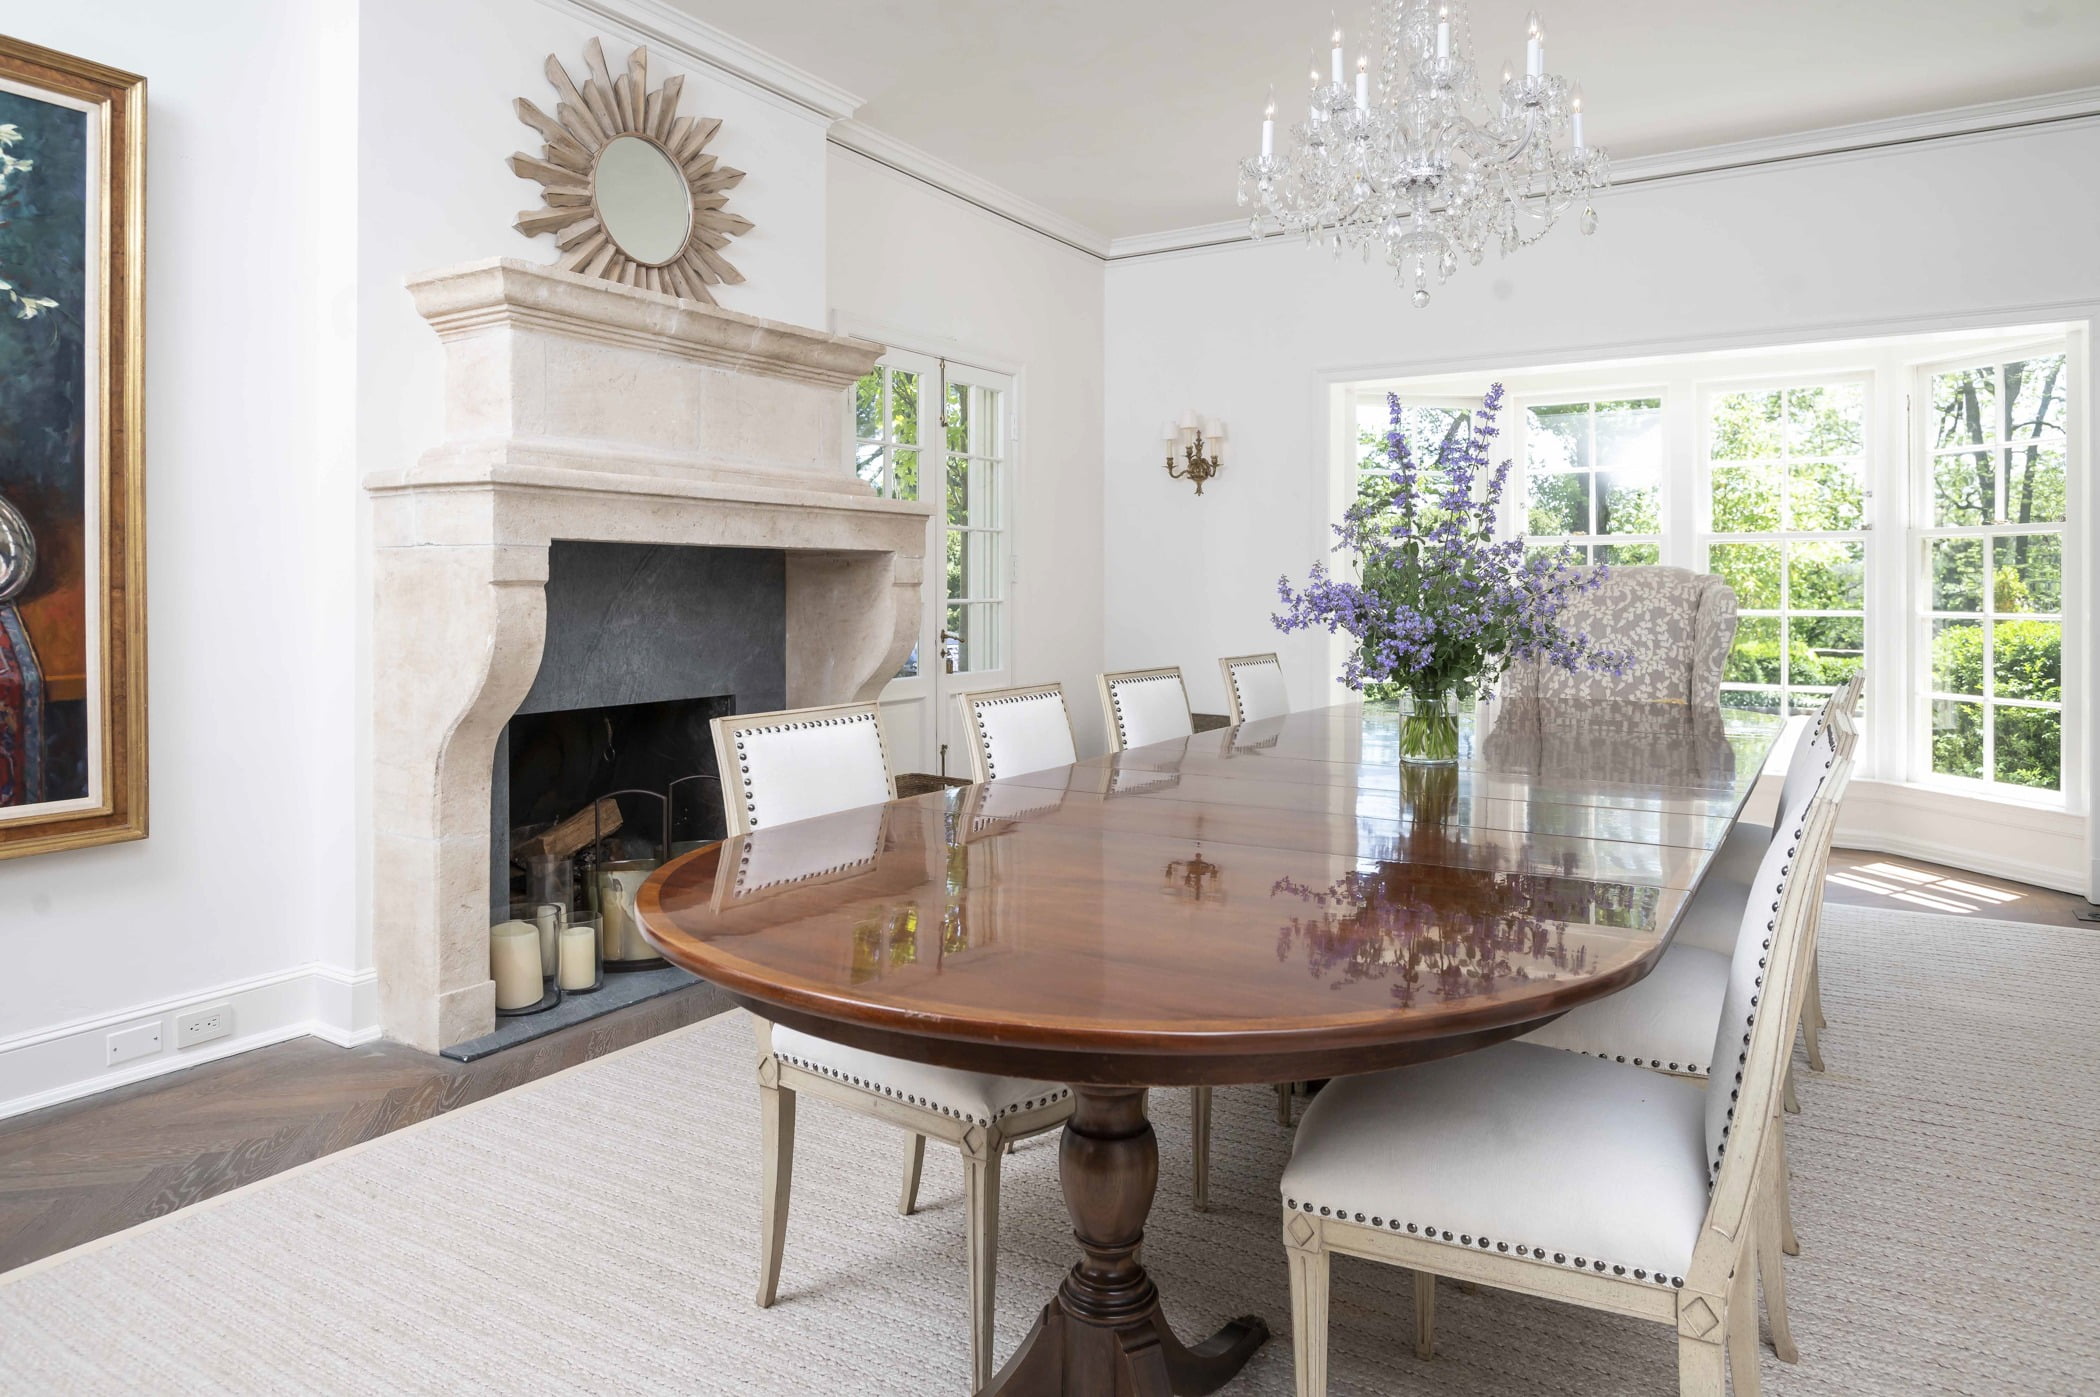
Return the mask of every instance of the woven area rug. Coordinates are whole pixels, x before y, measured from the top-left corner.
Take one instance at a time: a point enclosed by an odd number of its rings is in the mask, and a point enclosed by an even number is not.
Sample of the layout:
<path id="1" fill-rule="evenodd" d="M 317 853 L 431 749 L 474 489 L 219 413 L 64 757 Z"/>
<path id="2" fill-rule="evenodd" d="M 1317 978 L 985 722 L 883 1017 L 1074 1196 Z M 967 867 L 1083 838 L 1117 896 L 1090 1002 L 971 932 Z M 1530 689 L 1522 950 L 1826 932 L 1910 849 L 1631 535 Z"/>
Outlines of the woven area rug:
<path id="1" fill-rule="evenodd" d="M 893 1211 L 904 1136 L 813 1101 L 802 1108 L 795 1197 L 780 1304 L 754 1309 L 758 1131 L 750 1037 L 742 1014 L 727 1014 L 0 1278 L 0 1393 L 961 1393 L 967 1386 L 960 1168 L 951 1152 L 929 1150 L 924 1212 L 907 1220 Z M 2089 988 L 2100 975 L 2100 937 L 2073 931 L 1831 907 L 1825 923 L 1828 1076 L 1803 1075 L 1793 1146 L 1802 1256 L 1788 1263 L 1800 1365 L 1763 1360 L 1766 1388 L 1783 1394 L 2075 1393 L 2100 1382 L 2100 1225 L 2093 1203 L 2100 1125 Z M 1425 1364 L 1410 1357 L 1411 1307 L 1402 1273 L 1338 1258 L 1332 1302 L 1334 1392 L 1420 1394 L 1674 1393 L 1675 1340 L 1665 1328 L 1492 1291 L 1440 1293 L 1439 1356 Z M 1188 1206 L 1187 1093 L 1154 1093 L 1163 1175 L 1145 1251 L 1186 1338 L 1246 1310 L 1264 1314 L 1279 1334 L 1227 1392 L 1290 1393 L 1287 1282 L 1274 1184 L 1290 1144 L 1263 1089 L 1218 1092 L 1210 1214 Z M 1073 1255 L 1056 1189 L 1052 1136 L 1008 1158 L 997 1342 L 1010 1352 Z"/>

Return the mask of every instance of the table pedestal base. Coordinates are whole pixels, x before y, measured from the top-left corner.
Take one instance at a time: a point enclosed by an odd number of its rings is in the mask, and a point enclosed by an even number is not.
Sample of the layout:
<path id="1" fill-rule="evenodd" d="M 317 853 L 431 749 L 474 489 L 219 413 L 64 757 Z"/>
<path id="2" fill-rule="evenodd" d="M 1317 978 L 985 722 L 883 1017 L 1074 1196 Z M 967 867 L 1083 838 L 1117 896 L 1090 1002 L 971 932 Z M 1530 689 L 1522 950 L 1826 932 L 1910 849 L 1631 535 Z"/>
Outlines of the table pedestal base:
<path id="1" fill-rule="evenodd" d="M 1140 1088 L 1075 1086 L 1075 1108 L 1062 1133 L 1059 1176 L 1083 1259 L 1076 1263 L 1024 1342 L 987 1388 L 988 1397 L 1190 1397 L 1215 1391 L 1232 1378 L 1268 1337 L 1267 1325 L 1255 1316 L 1236 1319 L 1195 1348 L 1184 1346 L 1167 1326 L 1154 1284 L 1137 1257 L 1157 1184 L 1157 1147 Z"/>

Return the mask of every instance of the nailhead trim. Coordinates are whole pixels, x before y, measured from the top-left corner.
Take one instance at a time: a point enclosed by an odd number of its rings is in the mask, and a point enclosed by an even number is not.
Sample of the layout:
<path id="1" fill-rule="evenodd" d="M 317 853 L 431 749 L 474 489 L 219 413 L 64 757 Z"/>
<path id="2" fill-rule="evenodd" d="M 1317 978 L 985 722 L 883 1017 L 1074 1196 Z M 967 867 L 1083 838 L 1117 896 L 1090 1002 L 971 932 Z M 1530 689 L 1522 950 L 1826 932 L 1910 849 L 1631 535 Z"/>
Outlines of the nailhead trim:
<path id="1" fill-rule="evenodd" d="M 1121 689 L 1127 685 L 1180 678 L 1178 669 L 1169 668 L 1159 670 L 1134 672 L 1111 679 L 1106 683 L 1120 747 L 1128 745 L 1127 727 L 1121 705 Z"/>
<path id="2" fill-rule="evenodd" d="M 1469 1234 L 1454 1235 L 1433 1225 L 1392 1219 L 1387 1221 L 1374 1217 L 1369 1220 L 1368 1226 L 1396 1232 L 1402 1231 L 1433 1241 L 1442 1241 L 1475 1250 L 1491 1250 L 1547 1264 L 1549 1255 L 1545 1248 Z M 1553 1252 L 1550 1264 L 1598 1274 L 1607 1273 L 1668 1286 L 1682 1287 L 1684 1279 L 1656 1271 L 1577 1256 L 1571 1259 L 1565 1252 Z M 1341 1223 L 1365 1224 L 1366 1220 L 1363 1213 L 1337 1213 L 1329 1207 L 1286 1197 L 1286 1209 L 1330 1218 Z"/>
<path id="3" fill-rule="evenodd" d="M 981 1117 L 964 1110 L 944 1105 L 928 1098 L 914 1096 L 870 1079 L 858 1078 L 814 1061 L 776 1052 L 778 1059 L 805 1070 L 880 1095 L 933 1111 L 941 1115 L 986 1127 L 1013 1115 L 1064 1100 L 1071 1095 L 1070 1088 L 1061 1088 L 1046 1095 L 1003 1107 L 990 1118 Z"/>
<path id="4" fill-rule="evenodd" d="M 758 827 L 756 792 L 752 784 L 745 743 L 746 735 L 767 734 L 852 724 L 876 724 L 876 715 L 867 711 L 848 715 L 839 715 L 759 726 L 739 728 L 734 731 L 734 743 L 739 759 L 740 783 L 747 813 L 746 825 L 752 830 Z"/>
<path id="5" fill-rule="evenodd" d="M 1008 695 L 985 700 L 972 699 L 969 704 L 973 725 L 977 730 L 980 750 L 984 756 L 988 775 L 996 780 L 999 774 L 990 736 L 983 722 L 983 710 L 992 707 L 1044 701 L 1054 698 L 1069 730 L 1070 724 L 1069 710 L 1065 706 L 1061 689 L 1047 688 L 1027 693 Z"/>
<path id="6" fill-rule="evenodd" d="M 1239 672 L 1244 669 L 1263 668 L 1274 668 L 1281 672 L 1280 660 L 1264 658 L 1225 666 L 1232 689 L 1233 712 L 1244 717 L 1244 695 L 1241 685 Z"/>

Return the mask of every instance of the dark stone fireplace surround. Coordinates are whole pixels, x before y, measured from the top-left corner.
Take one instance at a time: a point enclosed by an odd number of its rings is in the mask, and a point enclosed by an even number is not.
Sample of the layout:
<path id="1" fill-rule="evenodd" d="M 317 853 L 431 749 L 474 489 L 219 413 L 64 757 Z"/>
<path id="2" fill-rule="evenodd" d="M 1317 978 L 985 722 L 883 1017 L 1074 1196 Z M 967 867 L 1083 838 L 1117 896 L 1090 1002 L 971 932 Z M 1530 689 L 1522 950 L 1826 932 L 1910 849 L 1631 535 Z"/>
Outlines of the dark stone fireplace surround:
<path id="1" fill-rule="evenodd" d="M 693 703 L 721 712 L 758 712 L 786 708 L 786 556 L 776 550 L 556 540 L 551 544 L 546 592 L 546 639 L 537 675 L 517 714 L 578 713 L 643 704 Z M 509 917 L 512 761 L 509 727 L 496 744 L 492 771 L 490 912 L 493 922 Z M 704 796 L 719 833 L 719 789 L 706 781 Z M 657 790 L 680 772 L 664 771 L 645 784 Z M 696 726 L 711 713 L 694 713 Z"/>

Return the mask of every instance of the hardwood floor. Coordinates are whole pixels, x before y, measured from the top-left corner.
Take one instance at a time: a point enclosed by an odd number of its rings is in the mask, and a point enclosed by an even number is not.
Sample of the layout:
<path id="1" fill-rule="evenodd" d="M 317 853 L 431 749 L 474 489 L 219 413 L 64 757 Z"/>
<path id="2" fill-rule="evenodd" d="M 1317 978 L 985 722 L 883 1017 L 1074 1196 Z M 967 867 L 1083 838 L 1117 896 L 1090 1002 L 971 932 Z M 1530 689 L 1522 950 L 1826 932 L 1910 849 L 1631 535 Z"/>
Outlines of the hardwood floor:
<path id="1" fill-rule="evenodd" d="M 461 1064 L 384 1042 L 346 1050 L 308 1036 L 0 1123 L 0 1272 L 32 1261 L 702 1019 L 730 1006 L 724 994 L 701 983 L 594 1019 L 471 1064 Z"/>
<path id="2" fill-rule="evenodd" d="M 720 992 L 704 984 L 621 1010 L 472 1064 L 457 1064 L 387 1043 L 346 1050 L 306 1037 L 0 1123 L 0 1272 L 707 1017 L 729 1006 Z M 1833 853 L 1827 894 L 1832 902 L 2100 930 L 2076 918 L 2089 904 L 2071 895 L 1879 854 L 1839 849 Z"/>

